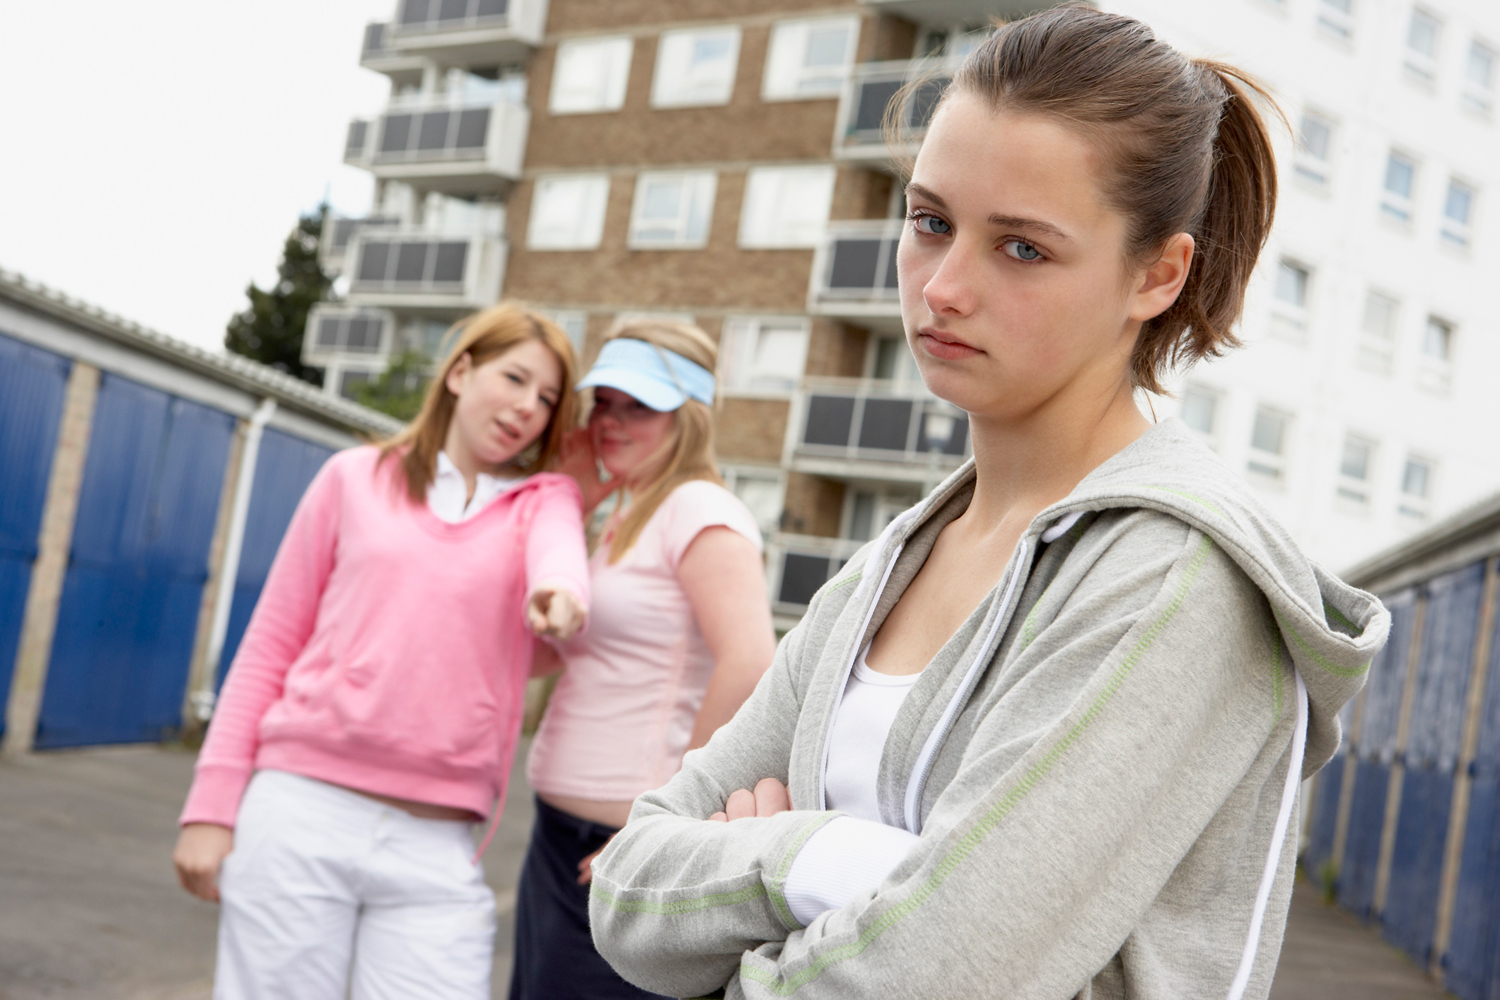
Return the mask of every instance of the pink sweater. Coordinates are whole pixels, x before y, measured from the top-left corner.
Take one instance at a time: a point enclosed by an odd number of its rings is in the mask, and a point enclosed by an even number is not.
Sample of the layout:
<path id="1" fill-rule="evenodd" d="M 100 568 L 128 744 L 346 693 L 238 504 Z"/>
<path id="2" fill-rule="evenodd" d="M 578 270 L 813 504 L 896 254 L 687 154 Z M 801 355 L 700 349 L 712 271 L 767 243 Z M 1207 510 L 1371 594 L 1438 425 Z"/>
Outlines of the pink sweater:
<path id="1" fill-rule="evenodd" d="M 588 603 L 589 581 L 578 487 L 564 475 L 537 474 L 464 522 L 449 524 L 398 491 L 396 461 L 377 464 L 378 450 L 364 446 L 334 455 L 310 485 L 288 528 L 223 688 L 180 821 L 233 825 L 242 795 L 254 769 L 278 769 L 377 794 L 499 815 L 519 729 L 533 646 L 522 615 L 525 597 L 539 582 L 556 583 Z"/>

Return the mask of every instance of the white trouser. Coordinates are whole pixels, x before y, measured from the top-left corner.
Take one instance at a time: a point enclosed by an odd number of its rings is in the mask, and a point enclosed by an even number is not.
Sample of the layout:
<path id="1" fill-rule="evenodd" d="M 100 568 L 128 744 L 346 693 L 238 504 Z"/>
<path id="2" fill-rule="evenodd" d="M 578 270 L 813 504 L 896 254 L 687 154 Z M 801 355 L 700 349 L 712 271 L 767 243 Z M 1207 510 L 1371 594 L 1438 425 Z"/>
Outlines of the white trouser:
<path id="1" fill-rule="evenodd" d="M 422 819 L 349 790 L 285 772 L 261 770 L 252 778 L 239 811 L 233 850 L 223 864 L 215 1000 L 418 1000 L 426 998 L 489 1000 L 496 923 L 495 899 L 473 857 L 471 823 Z"/>

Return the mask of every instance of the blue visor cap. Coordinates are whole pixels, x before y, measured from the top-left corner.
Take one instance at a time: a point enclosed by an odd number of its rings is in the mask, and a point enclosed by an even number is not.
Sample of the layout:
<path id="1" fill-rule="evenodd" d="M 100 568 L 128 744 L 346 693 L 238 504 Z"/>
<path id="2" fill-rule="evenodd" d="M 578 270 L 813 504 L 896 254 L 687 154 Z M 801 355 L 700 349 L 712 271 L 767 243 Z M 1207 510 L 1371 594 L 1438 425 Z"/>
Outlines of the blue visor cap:
<path id="1" fill-rule="evenodd" d="M 651 409 L 664 412 L 675 411 L 691 398 L 712 406 L 715 393 L 714 375 L 703 367 L 677 353 L 637 339 L 617 338 L 606 342 L 592 368 L 577 385 L 578 389 L 603 386 L 617 389 L 630 395 Z"/>

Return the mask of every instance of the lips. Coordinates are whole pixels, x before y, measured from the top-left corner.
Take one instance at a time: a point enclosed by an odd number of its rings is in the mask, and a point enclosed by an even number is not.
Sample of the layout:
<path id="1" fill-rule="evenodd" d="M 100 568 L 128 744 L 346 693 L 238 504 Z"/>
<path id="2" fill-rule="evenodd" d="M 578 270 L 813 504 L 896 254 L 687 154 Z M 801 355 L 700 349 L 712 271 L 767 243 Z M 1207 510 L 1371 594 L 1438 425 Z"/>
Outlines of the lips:
<path id="1" fill-rule="evenodd" d="M 949 333 L 929 327 L 924 327 L 918 331 L 917 341 L 924 351 L 933 357 L 944 360 L 961 360 L 976 356 L 983 352 L 971 346 Z"/>

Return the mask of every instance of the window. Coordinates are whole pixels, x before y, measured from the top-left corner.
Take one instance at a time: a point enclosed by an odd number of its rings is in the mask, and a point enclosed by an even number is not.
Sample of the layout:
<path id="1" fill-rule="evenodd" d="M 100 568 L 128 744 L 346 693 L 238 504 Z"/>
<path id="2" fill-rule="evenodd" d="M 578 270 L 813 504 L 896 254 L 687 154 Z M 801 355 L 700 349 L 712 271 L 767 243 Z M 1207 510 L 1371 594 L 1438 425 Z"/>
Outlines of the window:
<path id="1" fill-rule="evenodd" d="M 1500 59 L 1495 50 L 1477 40 L 1471 43 L 1465 70 L 1464 90 L 1462 101 L 1465 107 L 1483 114 L 1489 114 L 1493 110 L 1496 75 L 1496 64 Z"/>
<path id="2" fill-rule="evenodd" d="M 1180 417 L 1188 427 L 1206 437 L 1213 438 L 1215 430 L 1218 398 L 1218 392 L 1190 385 L 1182 394 Z"/>
<path id="3" fill-rule="evenodd" d="M 1436 316 L 1428 316 L 1423 334 L 1421 362 L 1417 377 L 1419 387 L 1438 395 L 1447 395 L 1451 389 L 1454 324 Z"/>
<path id="4" fill-rule="evenodd" d="M 663 32 L 658 45 L 651 101 L 654 107 L 671 107 L 721 105 L 729 102 L 735 81 L 741 34 L 738 26 L 724 29 Z"/>
<path id="5" fill-rule="evenodd" d="M 764 535 L 770 535 L 779 530 L 785 490 L 784 483 L 778 473 L 768 470 L 721 467 L 720 471 L 725 481 L 725 486 L 748 507 Z"/>
<path id="6" fill-rule="evenodd" d="M 1285 339 L 1300 342 L 1305 340 L 1308 323 L 1308 296 L 1311 273 L 1309 268 L 1292 260 L 1284 258 L 1278 262 L 1273 293 L 1272 333 Z"/>
<path id="7" fill-rule="evenodd" d="M 802 378 L 810 334 L 806 322 L 799 319 L 784 319 L 733 317 L 725 320 L 720 342 L 719 363 L 719 381 L 726 390 L 755 391 L 782 393 L 791 392 Z"/>
<path id="8" fill-rule="evenodd" d="M 697 248 L 706 245 L 716 187 L 716 174 L 712 171 L 642 173 L 637 177 L 628 244 L 633 248 Z"/>
<path id="9" fill-rule="evenodd" d="M 1317 20 L 1319 27 L 1334 37 L 1346 41 L 1352 39 L 1354 32 L 1354 0 L 1319 0 Z"/>
<path id="10" fill-rule="evenodd" d="M 1450 179 L 1445 199 L 1441 236 L 1450 244 L 1457 247 L 1467 247 L 1471 239 L 1470 225 L 1472 216 L 1475 193 L 1474 188 L 1456 179 Z"/>
<path id="11" fill-rule="evenodd" d="M 352 370 L 345 370 L 340 375 L 338 385 L 339 395 L 346 399 L 358 401 L 360 389 L 366 386 L 376 378 L 375 372 Z"/>
<path id="12" fill-rule="evenodd" d="M 761 95 L 766 100 L 834 97 L 839 95 L 854 55 L 858 19 L 852 17 L 777 22 L 772 30 Z"/>
<path id="13" fill-rule="evenodd" d="M 315 335 L 315 348 L 320 352 L 343 352 L 359 354 L 379 354 L 384 352 L 385 331 L 389 314 L 374 312 L 329 309 L 318 314 Z"/>
<path id="14" fill-rule="evenodd" d="M 1374 447 L 1370 442 L 1351 435 L 1346 437 L 1343 445 L 1340 462 L 1337 492 L 1339 498 L 1361 504 L 1368 504 L 1372 462 Z"/>
<path id="15" fill-rule="evenodd" d="M 1401 484 L 1401 495 L 1398 509 L 1400 514 L 1419 520 L 1425 519 L 1430 511 L 1430 497 L 1433 475 L 1433 463 L 1427 459 L 1416 456 L 1408 456 L 1404 466 Z"/>
<path id="16" fill-rule="evenodd" d="M 1366 370 L 1379 374 L 1391 374 L 1395 352 L 1399 304 L 1396 299 L 1375 291 L 1369 291 L 1365 302 L 1356 355 L 1357 364 Z"/>
<path id="17" fill-rule="evenodd" d="M 1414 184 L 1417 167 L 1416 160 L 1393 150 L 1389 155 L 1384 182 L 1381 209 L 1385 216 L 1400 223 L 1409 223 L 1413 215 Z"/>
<path id="18" fill-rule="evenodd" d="M 553 114 L 574 114 L 617 110 L 623 106 L 634 41 L 628 36 L 571 40 L 559 43 L 556 54 L 549 107 Z"/>
<path id="19" fill-rule="evenodd" d="M 833 166 L 821 166 L 752 168 L 747 174 L 739 237 L 740 246 L 748 248 L 811 248 L 817 245 L 825 230 L 833 192 L 835 173 Z"/>
<path id="20" fill-rule="evenodd" d="M 904 336 L 872 337 L 869 365 L 871 378 L 903 384 L 920 382 L 920 375 Z"/>
<path id="21" fill-rule="evenodd" d="M 1312 112 L 1304 112 L 1299 126 L 1295 163 L 1295 170 L 1298 176 L 1317 186 L 1325 186 L 1330 178 L 1334 122 L 1326 116 Z"/>
<path id="22" fill-rule="evenodd" d="M 1420 81 L 1430 83 L 1435 80 L 1437 73 L 1437 56 L 1441 22 L 1436 16 L 1419 8 L 1413 8 L 1408 26 L 1405 65 L 1407 72 Z"/>
<path id="23" fill-rule="evenodd" d="M 1249 471 L 1273 480 L 1282 480 L 1286 464 L 1285 455 L 1287 433 L 1290 420 L 1286 415 L 1272 409 L 1260 406 L 1256 413 L 1252 431 L 1250 457 L 1248 463 Z"/>
<path id="24" fill-rule="evenodd" d="M 919 497 L 899 493 L 894 494 L 861 490 L 853 492 L 847 508 L 843 537 L 860 542 L 868 541 L 874 538 L 890 524 L 896 517 L 919 501 Z"/>
<path id="25" fill-rule="evenodd" d="M 586 340 L 588 313 L 583 311 L 569 310 L 551 310 L 542 312 L 564 331 L 577 354 L 582 355 Z"/>
<path id="26" fill-rule="evenodd" d="M 539 176 L 535 184 L 528 231 L 528 246 L 533 249 L 560 250 L 595 249 L 601 243 L 605 210 L 609 189 L 609 176 L 602 174 Z"/>

